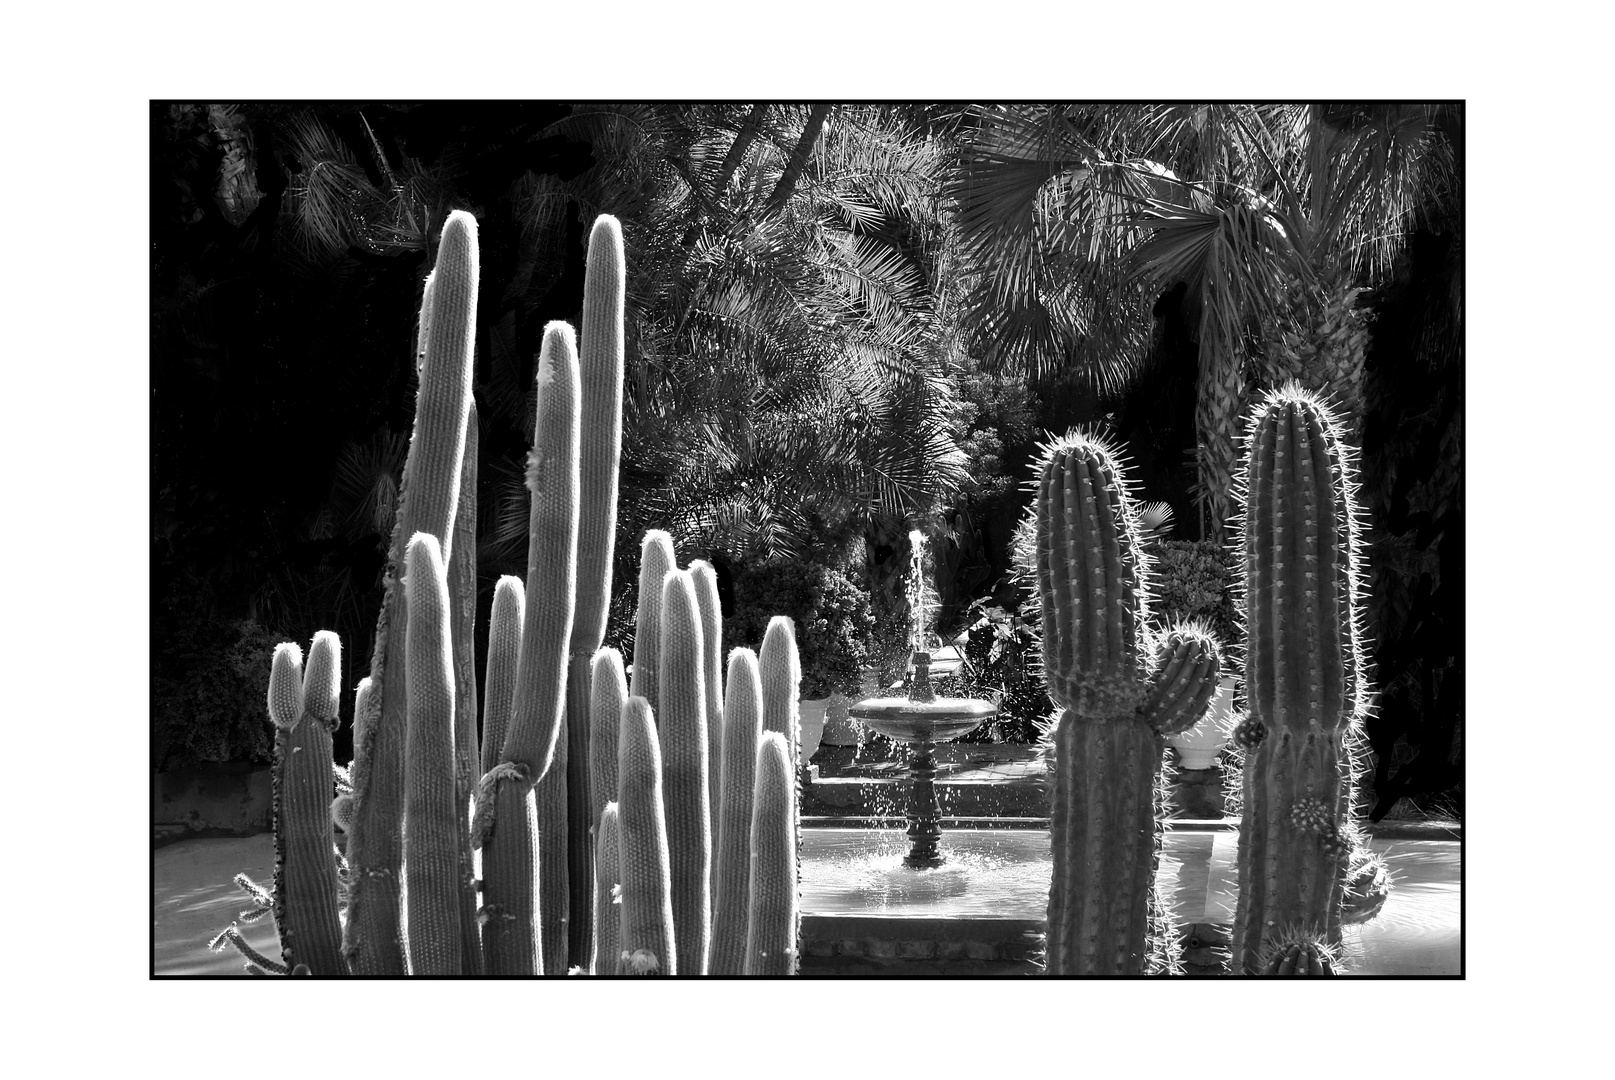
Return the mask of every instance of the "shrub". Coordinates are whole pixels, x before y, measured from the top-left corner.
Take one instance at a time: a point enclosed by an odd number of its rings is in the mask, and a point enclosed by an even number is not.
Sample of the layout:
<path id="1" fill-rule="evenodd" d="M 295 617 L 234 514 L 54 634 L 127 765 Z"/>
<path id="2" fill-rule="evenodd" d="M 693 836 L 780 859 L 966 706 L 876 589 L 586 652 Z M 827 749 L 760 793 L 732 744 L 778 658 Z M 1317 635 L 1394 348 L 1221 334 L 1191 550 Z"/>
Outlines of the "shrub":
<path id="1" fill-rule="evenodd" d="M 999 701 L 997 717 L 960 741 L 1028 743 L 1036 742 L 1054 707 L 1036 665 L 1035 651 L 1036 629 L 1016 614 L 983 598 L 971 606 L 981 614 L 970 627 L 963 651 L 966 665 L 938 686 L 938 694 Z"/>
<path id="2" fill-rule="evenodd" d="M 1152 617 L 1155 622 L 1165 624 L 1180 620 L 1197 619 L 1203 620 L 1227 647 L 1237 646 L 1242 640 L 1232 590 L 1236 570 L 1229 552 L 1213 541 L 1158 541 L 1149 547 L 1154 560 L 1155 594 Z"/>
<path id="3" fill-rule="evenodd" d="M 274 648 L 283 638 L 249 619 L 197 621 L 186 626 L 162 648 L 154 674 L 152 733 L 152 765 L 158 769 L 204 762 L 268 762 L 272 754 L 271 727 L 266 710 L 266 686 Z"/>
<path id="4" fill-rule="evenodd" d="M 741 570 L 734 582 L 734 611 L 726 621 L 726 645 L 759 647 L 769 620 L 777 614 L 793 618 L 801 665 L 801 696 L 806 699 L 826 697 L 835 690 L 852 696 L 861 693 L 861 670 L 867 660 L 874 623 L 867 595 L 841 571 L 818 564 L 776 560 Z"/>

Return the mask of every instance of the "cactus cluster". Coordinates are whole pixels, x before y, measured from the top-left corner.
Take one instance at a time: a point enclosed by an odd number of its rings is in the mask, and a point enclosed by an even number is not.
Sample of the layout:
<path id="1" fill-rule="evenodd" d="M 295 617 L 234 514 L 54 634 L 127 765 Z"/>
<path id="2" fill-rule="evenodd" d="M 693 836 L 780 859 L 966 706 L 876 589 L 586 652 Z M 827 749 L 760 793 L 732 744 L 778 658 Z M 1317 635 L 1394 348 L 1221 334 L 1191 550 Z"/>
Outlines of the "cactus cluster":
<path id="1" fill-rule="evenodd" d="M 565 972 L 699 974 L 712 970 L 712 941 L 743 943 L 724 970 L 777 974 L 794 971 L 798 928 L 795 706 L 799 669 L 788 619 L 770 633 L 764 661 L 737 649 L 724 687 L 716 577 L 705 563 L 679 570 L 668 534 L 647 535 L 632 690 L 619 653 L 602 647 L 610 587 L 621 420 L 624 266 L 620 226 L 610 217 L 599 218 L 590 239 L 581 358 L 569 325 L 547 326 L 537 372 L 537 429 L 527 475 L 531 498 L 527 580 L 506 576 L 495 587 L 480 711 L 472 656 L 475 567 L 475 413 L 470 393 L 477 284 L 475 219 L 455 212 L 445 224 L 436 265 L 425 286 L 418 354 L 420 390 L 371 670 L 355 698 L 355 759 L 349 772 L 331 762 L 341 660 L 336 636 L 322 631 L 313 642 L 306 675 L 297 645 L 281 645 L 271 664 L 269 709 L 277 729 L 275 886 L 272 892 L 242 879 L 254 905 L 242 920 L 273 914 L 282 940 L 280 961 L 253 953 L 232 925 L 213 942 L 242 949 L 257 974 L 539 975 Z M 734 728 L 724 731 L 724 697 L 736 700 Z M 346 854 L 335 849 L 333 827 L 347 834 Z M 765 685 L 781 697 L 770 714 Z"/>

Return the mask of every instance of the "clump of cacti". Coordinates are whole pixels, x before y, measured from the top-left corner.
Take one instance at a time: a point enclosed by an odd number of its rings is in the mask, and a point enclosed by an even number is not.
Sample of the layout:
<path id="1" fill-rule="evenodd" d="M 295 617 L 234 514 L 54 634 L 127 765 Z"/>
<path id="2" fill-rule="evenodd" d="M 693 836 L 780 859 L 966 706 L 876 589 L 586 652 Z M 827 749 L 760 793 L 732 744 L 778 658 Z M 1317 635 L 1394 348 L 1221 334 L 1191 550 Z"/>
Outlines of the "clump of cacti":
<path id="1" fill-rule="evenodd" d="M 1172 970 L 1173 935 L 1164 931 L 1164 908 L 1155 892 L 1161 829 L 1160 786 L 1165 737 L 1191 727 L 1203 715 L 1217 687 L 1220 660 L 1216 640 L 1196 625 L 1175 626 L 1157 636 L 1148 630 L 1151 586 L 1135 500 L 1118 454 L 1101 439 L 1074 432 L 1045 446 L 1035 493 L 1038 604 L 1043 624 L 1042 657 L 1051 697 L 1061 710 L 1048 731 L 1053 867 L 1047 922 L 1046 967 L 1054 975 L 1132 975 Z"/>
<path id="2" fill-rule="evenodd" d="M 1315 395 L 1292 384 L 1264 396 L 1249 420 L 1239 494 L 1243 508 L 1238 535 L 1244 570 L 1242 603 L 1246 632 L 1245 681 L 1249 715 L 1235 735 L 1246 754 L 1239 850 L 1239 892 L 1234 925 L 1234 968 L 1247 973 L 1306 967 L 1314 953 L 1293 949 L 1295 934 L 1327 951 L 1341 942 L 1342 906 L 1349 853 L 1362 843 L 1351 815 L 1354 735 L 1369 705 L 1361 643 L 1361 552 L 1353 462 L 1332 411 Z M 1285 955 L 1274 960 L 1281 935 L 1289 935 Z"/>
<path id="3" fill-rule="evenodd" d="M 714 859 L 714 809 L 725 795 L 717 758 L 726 746 L 740 759 L 770 753 L 760 732 L 767 714 L 793 739 L 798 662 L 788 626 L 765 646 L 775 707 L 766 711 L 755 663 L 751 672 L 751 717 L 723 738 L 721 629 L 714 574 L 704 563 L 679 571 L 667 533 L 647 534 L 632 692 L 619 653 L 601 647 L 609 592 L 622 386 L 622 240 L 616 221 L 602 217 L 591 236 L 581 372 L 570 326 L 547 326 L 538 368 L 537 434 L 527 473 L 531 499 L 527 583 L 507 575 L 495 587 L 478 741 L 478 700 L 470 647 L 475 573 L 475 436 L 470 384 L 477 273 L 475 223 L 458 212 L 445 225 L 438 264 L 426 282 L 417 359 L 421 387 L 371 674 L 358 685 L 352 772 L 331 762 L 339 654 L 334 634 L 317 636 L 305 678 L 296 645 L 281 646 L 272 663 L 270 710 L 283 751 L 276 777 L 277 872 L 274 891 L 244 882 L 255 906 L 242 920 L 274 915 L 283 942 L 281 962 L 254 953 L 232 925 L 212 943 L 241 949 L 254 973 L 491 975 L 705 973 L 712 939 L 758 941 L 756 970 L 776 973 L 796 956 L 795 753 L 787 741 L 784 770 L 769 756 L 767 787 L 745 774 L 744 812 L 764 822 L 763 870 L 753 865 L 754 827 L 734 855 Z M 719 876 L 746 889 L 714 926 L 711 898 Z M 350 864 L 334 848 L 333 826 L 346 833 Z M 789 857 L 779 853 L 782 822 L 789 823 Z M 473 848 L 482 848 L 482 879 L 473 874 Z"/>

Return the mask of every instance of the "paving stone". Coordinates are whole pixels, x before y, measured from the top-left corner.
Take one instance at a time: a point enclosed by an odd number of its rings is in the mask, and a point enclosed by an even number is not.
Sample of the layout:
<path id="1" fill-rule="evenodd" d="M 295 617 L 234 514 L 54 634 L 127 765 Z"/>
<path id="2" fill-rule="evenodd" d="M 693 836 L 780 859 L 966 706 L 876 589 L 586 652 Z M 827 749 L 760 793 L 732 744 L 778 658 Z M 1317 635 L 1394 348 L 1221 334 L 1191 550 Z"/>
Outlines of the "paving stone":
<path id="1" fill-rule="evenodd" d="M 937 951 L 935 942 L 928 940 L 901 940 L 896 943 L 896 954 L 899 958 L 910 959 L 927 959 L 935 957 Z"/>

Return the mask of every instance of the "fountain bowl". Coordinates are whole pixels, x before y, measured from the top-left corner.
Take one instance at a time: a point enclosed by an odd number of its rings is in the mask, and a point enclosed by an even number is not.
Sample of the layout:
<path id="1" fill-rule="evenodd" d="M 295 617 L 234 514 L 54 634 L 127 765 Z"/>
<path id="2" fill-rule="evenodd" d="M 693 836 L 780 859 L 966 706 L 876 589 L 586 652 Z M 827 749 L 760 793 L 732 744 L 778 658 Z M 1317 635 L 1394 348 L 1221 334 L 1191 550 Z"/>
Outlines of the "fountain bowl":
<path id="1" fill-rule="evenodd" d="M 849 716 L 888 737 L 905 743 L 936 743 L 948 741 L 969 733 L 996 713 L 995 705 L 985 701 L 959 698 L 936 698 L 930 701 L 916 701 L 906 697 L 881 697 L 861 700 L 849 707 Z"/>

